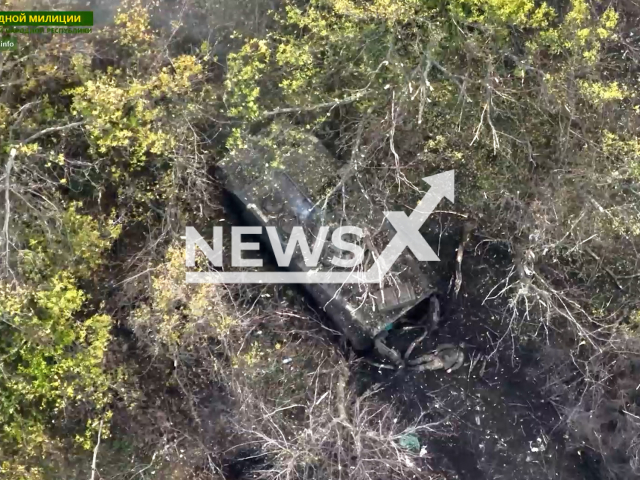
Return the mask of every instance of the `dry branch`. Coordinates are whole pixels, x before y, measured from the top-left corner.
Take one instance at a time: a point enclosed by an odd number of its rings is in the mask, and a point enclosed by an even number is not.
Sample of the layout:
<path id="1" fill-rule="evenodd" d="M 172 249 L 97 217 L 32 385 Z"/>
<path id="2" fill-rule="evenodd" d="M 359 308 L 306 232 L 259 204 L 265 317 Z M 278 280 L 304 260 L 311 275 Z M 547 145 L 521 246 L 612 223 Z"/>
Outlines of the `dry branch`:
<path id="1" fill-rule="evenodd" d="M 20 142 L 23 144 L 27 144 L 36 140 L 45 135 L 56 132 L 61 131 L 67 130 L 72 128 L 80 126 L 86 123 L 86 121 L 79 121 L 75 122 L 62 126 L 54 127 L 50 127 L 43 130 L 32 135 L 26 139 Z"/>
<path id="2" fill-rule="evenodd" d="M 457 297 L 461 287 L 462 283 L 462 275 L 461 266 L 463 258 L 465 245 L 468 241 L 474 226 L 472 222 L 464 222 L 463 228 L 459 245 L 457 250 L 456 259 L 455 285 L 454 290 L 454 295 Z"/>
<path id="3" fill-rule="evenodd" d="M 261 115 L 262 118 L 266 118 L 278 115 L 293 113 L 299 113 L 308 112 L 325 109 L 327 108 L 332 109 L 339 106 L 348 104 L 358 100 L 371 92 L 367 90 L 365 90 L 357 94 L 340 100 L 308 106 L 282 108 L 266 112 Z"/>

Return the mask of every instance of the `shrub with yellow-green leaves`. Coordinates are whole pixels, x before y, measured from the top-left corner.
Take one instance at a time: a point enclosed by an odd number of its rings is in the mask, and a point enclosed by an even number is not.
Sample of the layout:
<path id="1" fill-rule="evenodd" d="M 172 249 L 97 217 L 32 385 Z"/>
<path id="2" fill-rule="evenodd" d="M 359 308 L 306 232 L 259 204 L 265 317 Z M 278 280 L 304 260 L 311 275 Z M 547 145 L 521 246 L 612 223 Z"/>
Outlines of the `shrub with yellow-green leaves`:
<path id="1" fill-rule="evenodd" d="M 206 81 L 206 67 L 211 57 L 206 41 L 195 54 L 178 55 L 173 58 L 166 57 L 161 34 L 152 28 L 149 10 L 153 7 L 134 0 L 123 3 L 116 16 L 115 25 L 102 34 L 119 45 L 117 63 L 102 69 L 90 69 L 91 56 L 79 53 L 73 56 L 72 69 L 82 82 L 64 92 L 71 100 L 70 112 L 86 121 L 84 126 L 89 144 L 89 153 L 99 167 L 102 183 L 109 181 L 117 188 L 121 203 L 127 202 L 132 215 L 143 220 L 150 214 L 149 203 L 175 201 L 185 184 L 194 184 L 193 176 L 205 178 L 204 154 L 198 132 L 209 105 L 215 103 L 215 93 Z"/>
<path id="2" fill-rule="evenodd" d="M 101 262 L 102 255 L 118 233 L 118 227 L 101 231 L 93 218 L 78 213 L 72 204 L 62 217 L 61 228 L 53 238 L 35 232 L 28 247 L 23 250 L 17 273 L 22 278 L 18 283 L 5 276 L 0 285 L 0 426 L 0 472 L 8 478 L 35 478 L 38 471 L 51 475 L 59 469 L 54 462 L 42 462 L 62 454 L 64 448 L 76 446 L 88 449 L 93 445 L 100 420 L 106 421 L 102 434 L 108 437 L 108 425 L 111 375 L 104 370 L 105 353 L 110 340 L 111 318 L 103 313 L 93 313 L 88 304 L 88 294 L 79 288 L 79 281 L 92 274 Z M 88 422 L 77 424 L 66 422 L 69 410 L 87 411 L 86 418 L 81 414 L 73 421 Z"/>
<path id="3" fill-rule="evenodd" d="M 205 85 L 208 49 L 168 57 L 162 34 L 151 27 L 149 6 L 137 1 L 124 3 L 112 26 L 98 29 L 90 36 L 22 36 L 19 52 L 4 52 L 0 80 L 4 100 L 0 103 L 0 169 L 3 179 L 2 214 L 7 216 L 2 233 L 2 259 L 0 263 L 0 477 L 15 479 L 61 478 L 69 475 L 75 458 L 82 472 L 90 470 L 91 458 L 81 456 L 96 445 L 99 429 L 103 438 L 109 437 L 113 397 L 121 379 L 120 370 L 108 364 L 108 350 L 112 349 L 114 319 L 107 313 L 108 291 L 101 283 L 115 272 L 105 262 L 114 243 L 131 223 L 146 221 L 169 228 L 169 220 L 158 220 L 158 211 L 175 207 L 178 195 L 188 196 L 189 189 L 202 188 L 205 153 L 198 131 L 211 89 Z M 111 61 L 103 62 L 106 49 L 116 54 Z M 194 310 L 206 302 L 194 298 Z"/>
<path id="4" fill-rule="evenodd" d="M 140 340 L 155 354 L 161 353 L 172 356 L 182 349 L 187 349 L 202 343 L 202 339 L 209 336 L 225 342 L 237 323 L 224 299 L 227 294 L 226 290 L 217 285 L 185 283 L 185 247 L 173 243 L 168 249 L 164 261 L 154 267 L 150 285 L 149 300 L 134 310 L 128 322 Z"/>
<path id="5" fill-rule="evenodd" d="M 202 65 L 194 56 L 184 55 L 174 59 L 171 67 L 163 67 L 153 74 L 141 78 L 128 76 L 118 69 L 109 69 L 104 73 L 98 72 L 91 78 L 86 79 L 81 86 L 76 87 L 68 92 L 73 98 L 72 112 L 88 120 L 87 128 L 92 144 L 92 153 L 97 156 L 119 149 L 127 152 L 127 159 L 131 169 L 140 168 L 150 155 L 171 155 L 180 139 L 176 134 L 176 116 L 192 115 L 196 109 L 195 98 L 191 99 L 193 84 L 202 81 Z M 113 165 L 112 169 L 116 176 L 121 165 Z M 187 123 L 190 117 L 184 116 L 182 120 Z"/>

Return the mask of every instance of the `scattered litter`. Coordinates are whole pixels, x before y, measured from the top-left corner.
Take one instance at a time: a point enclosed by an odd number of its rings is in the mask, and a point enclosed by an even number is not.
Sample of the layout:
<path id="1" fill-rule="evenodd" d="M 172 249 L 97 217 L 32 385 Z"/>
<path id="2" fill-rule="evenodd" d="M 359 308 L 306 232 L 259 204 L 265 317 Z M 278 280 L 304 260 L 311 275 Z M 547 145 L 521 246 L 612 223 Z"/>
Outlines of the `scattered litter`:
<path id="1" fill-rule="evenodd" d="M 421 451 L 420 441 L 417 436 L 413 434 L 408 434 L 401 437 L 399 441 L 400 446 L 416 453 Z"/>

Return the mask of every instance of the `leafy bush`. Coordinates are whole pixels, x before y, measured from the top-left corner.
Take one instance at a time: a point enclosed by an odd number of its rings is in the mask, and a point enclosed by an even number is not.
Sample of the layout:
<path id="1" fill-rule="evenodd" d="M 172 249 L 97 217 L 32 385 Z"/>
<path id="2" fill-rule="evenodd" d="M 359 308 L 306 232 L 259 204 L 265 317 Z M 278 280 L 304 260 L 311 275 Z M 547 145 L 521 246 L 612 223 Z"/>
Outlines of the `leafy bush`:
<path id="1" fill-rule="evenodd" d="M 197 143 L 185 147 L 185 137 L 193 138 L 209 90 L 203 83 L 207 52 L 166 57 L 160 32 L 151 28 L 149 10 L 138 1 L 124 3 L 113 24 L 79 43 L 69 36 L 26 36 L 20 39 L 20 51 L 6 54 L 0 80 L 3 84 L 3 103 L 0 109 L 0 149 L 3 153 L 4 210 L 3 249 L 0 301 L 0 466 L 0 476 L 19 479 L 51 478 L 72 475 L 77 462 L 81 471 L 88 469 L 91 460 L 82 453 L 109 436 L 114 394 L 121 388 L 122 370 L 108 361 L 114 322 L 107 305 L 108 293 L 100 283 L 112 266 L 105 263 L 115 242 L 122 237 L 124 227 L 136 222 L 156 221 L 158 206 L 172 202 L 176 196 L 204 187 L 205 175 L 182 181 L 203 167 L 204 152 Z M 104 63 L 102 53 L 110 49 L 117 55 Z M 186 154 L 196 158 L 185 163 Z"/>

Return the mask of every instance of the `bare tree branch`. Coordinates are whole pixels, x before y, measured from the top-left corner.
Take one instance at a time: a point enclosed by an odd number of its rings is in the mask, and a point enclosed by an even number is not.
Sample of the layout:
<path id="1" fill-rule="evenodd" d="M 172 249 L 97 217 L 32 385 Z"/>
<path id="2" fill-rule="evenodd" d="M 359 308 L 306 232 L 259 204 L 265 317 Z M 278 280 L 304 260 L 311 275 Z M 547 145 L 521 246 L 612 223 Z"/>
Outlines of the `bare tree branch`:
<path id="1" fill-rule="evenodd" d="M 47 128 L 41 131 L 34 134 L 21 142 L 22 144 L 26 144 L 34 141 L 43 136 L 54 132 L 61 131 L 69 129 L 80 126 L 86 123 L 86 121 L 81 121 L 75 122 L 63 126 L 53 127 Z"/>
<path id="2" fill-rule="evenodd" d="M 5 211 L 3 232 L 5 245 L 5 270 L 8 274 L 9 268 L 9 230 L 10 208 L 10 192 L 11 188 L 10 181 L 10 177 L 15 157 L 17 153 L 16 149 L 12 147 L 5 168 Z"/>
<path id="3" fill-rule="evenodd" d="M 269 117 L 282 114 L 306 112 L 324 109 L 325 108 L 329 108 L 331 109 L 336 107 L 354 102 L 372 92 L 368 90 L 364 90 L 355 95 L 336 101 L 323 103 L 306 107 L 294 107 L 278 109 L 272 111 L 266 112 L 262 115 L 262 118 Z"/>
<path id="4" fill-rule="evenodd" d="M 90 480 L 94 480 L 95 478 L 97 458 L 98 450 L 100 445 L 102 428 L 103 426 L 103 419 L 100 420 L 97 442 L 93 452 L 93 457 L 91 471 L 91 475 Z"/>

